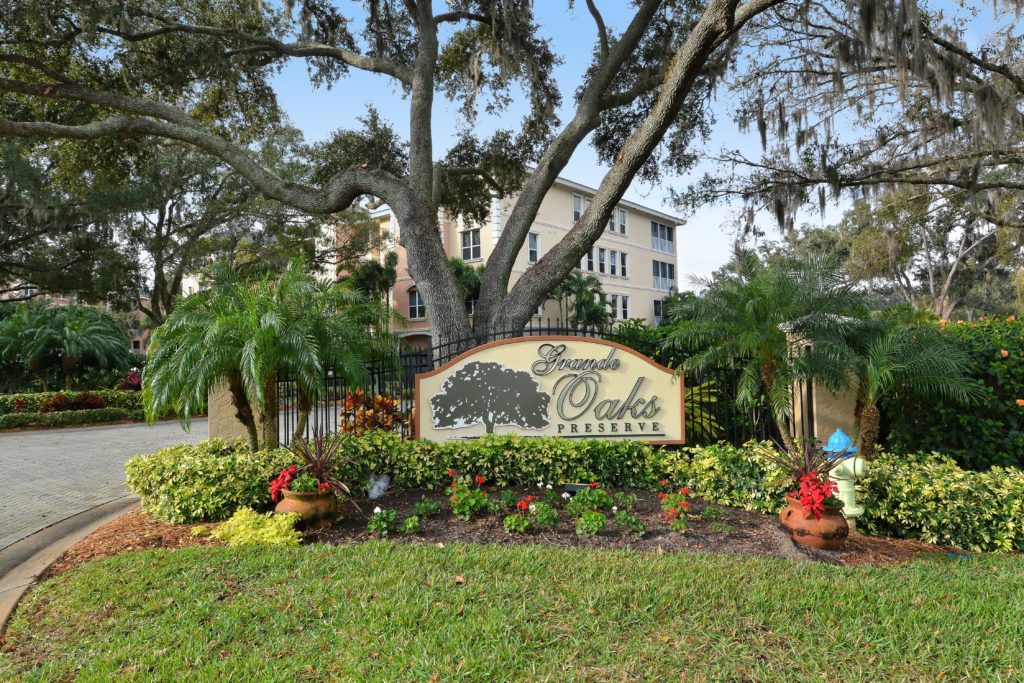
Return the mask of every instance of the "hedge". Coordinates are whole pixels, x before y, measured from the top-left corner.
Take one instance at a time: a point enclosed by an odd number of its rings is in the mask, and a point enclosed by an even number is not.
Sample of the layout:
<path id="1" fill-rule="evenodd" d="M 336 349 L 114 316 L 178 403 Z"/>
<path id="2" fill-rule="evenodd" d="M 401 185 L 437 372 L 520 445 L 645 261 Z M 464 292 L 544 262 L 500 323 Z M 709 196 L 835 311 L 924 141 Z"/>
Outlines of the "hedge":
<path id="1" fill-rule="evenodd" d="M 10 413 L 0 415 L 0 430 L 9 429 L 37 427 L 42 428 L 83 425 L 125 420 L 135 420 L 140 421 L 145 418 L 142 409 L 132 409 L 115 407 L 68 411 L 45 413 Z"/>
<path id="2" fill-rule="evenodd" d="M 939 399 L 918 400 L 908 397 L 898 397 L 883 404 L 884 415 L 889 419 L 888 433 L 885 437 L 889 450 L 907 453 L 938 451 L 950 455 L 962 466 L 970 469 L 983 470 L 995 465 L 1024 467 L 1024 406 L 1017 401 L 1024 402 L 1024 321 L 1011 316 L 1004 319 L 984 319 L 974 322 L 956 322 L 943 325 L 943 334 L 956 342 L 969 357 L 969 375 L 983 383 L 991 397 L 980 405 L 964 406 Z"/>
<path id="3" fill-rule="evenodd" d="M 1024 471 L 1014 468 L 995 467 L 988 471 L 980 472 L 961 469 L 952 458 L 938 453 L 908 455 L 883 454 L 869 463 L 866 478 L 857 485 L 859 500 L 866 510 L 859 523 L 860 528 L 870 533 L 901 537 L 918 538 L 927 542 L 977 551 L 1024 551 Z"/>
<path id="4" fill-rule="evenodd" d="M 142 393 L 138 391 L 128 391 L 112 389 L 106 390 L 94 390 L 79 392 L 72 391 L 20 393 L 14 394 L 0 394 L 0 416 L 13 413 L 38 413 L 43 404 L 62 394 L 72 399 L 84 393 L 99 397 L 105 400 L 108 408 L 117 408 L 142 411 Z"/>
<path id="5" fill-rule="evenodd" d="M 344 435 L 341 451 L 350 457 L 337 474 L 360 496 L 367 492 L 371 473 L 392 474 L 392 485 L 397 488 L 436 488 L 448 483 L 448 469 L 483 476 L 493 485 L 580 482 L 598 481 L 614 487 L 656 488 L 660 479 L 670 479 L 675 486 L 687 485 L 708 501 L 772 513 L 781 507 L 787 477 L 761 456 L 768 444 L 751 444 L 744 448 L 722 445 L 707 448 L 657 449 L 636 441 L 572 441 L 555 438 L 529 438 L 501 435 L 470 441 L 429 442 L 403 440 L 393 433 L 377 431 L 362 436 Z M 226 519 L 241 505 L 257 508 L 268 506 L 268 481 L 295 458 L 285 449 L 248 454 L 243 441 L 210 440 L 196 445 L 178 445 L 151 455 L 136 456 L 126 465 L 129 489 L 139 495 L 146 510 L 163 520 L 179 523 Z"/>
<path id="6" fill-rule="evenodd" d="M 136 456 L 125 463 L 127 489 L 139 496 L 144 510 L 159 519 L 178 524 L 228 519 L 239 507 L 266 509 L 270 504 L 268 483 L 282 468 L 293 462 L 294 456 L 284 448 L 250 454 L 243 440 L 210 439 L 196 444 L 182 444 L 163 449 L 154 454 Z"/>
<path id="7" fill-rule="evenodd" d="M 360 495 L 366 494 L 371 472 L 392 474 L 392 485 L 398 489 L 442 487 L 448 482 L 448 469 L 485 477 L 492 486 L 599 481 L 606 486 L 654 489 L 665 478 L 674 486 L 689 486 L 697 497 L 713 503 L 774 514 L 781 508 L 791 480 L 764 455 L 772 445 L 752 442 L 740 447 L 723 444 L 696 448 L 662 449 L 631 441 L 578 441 L 501 435 L 439 444 L 423 441 L 406 441 L 389 432 L 371 432 L 363 436 L 343 435 L 341 452 L 350 456 L 337 475 Z M 1024 470 L 997 467 L 988 472 L 963 471 L 951 458 L 936 453 L 906 456 L 883 453 L 870 463 L 865 479 L 857 485 L 860 499 L 866 511 L 858 526 L 869 533 L 911 538 L 978 551 L 1024 551 Z M 227 519 L 238 507 L 269 508 L 268 481 L 296 459 L 286 448 L 249 454 L 243 441 L 208 440 L 195 445 L 180 445 L 131 459 L 126 466 L 129 489 L 141 496 L 143 508 L 158 518 L 177 523 Z"/>

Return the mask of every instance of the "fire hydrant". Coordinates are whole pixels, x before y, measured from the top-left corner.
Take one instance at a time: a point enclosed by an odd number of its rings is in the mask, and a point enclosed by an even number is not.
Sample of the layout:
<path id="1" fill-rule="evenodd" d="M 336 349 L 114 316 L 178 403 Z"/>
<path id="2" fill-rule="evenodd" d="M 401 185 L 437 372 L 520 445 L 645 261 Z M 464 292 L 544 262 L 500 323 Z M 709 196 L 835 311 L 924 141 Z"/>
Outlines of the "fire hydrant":
<path id="1" fill-rule="evenodd" d="M 866 471 L 866 461 L 857 455 L 857 448 L 849 437 L 841 429 L 837 429 L 829 439 L 823 449 L 832 458 L 837 458 L 842 461 L 830 471 L 830 479 L 838 485 L 838 496 L 844 503 L 843 512 L 851 528 L 856 528 L 856 520 L 864 513 L 864 508 L 856 504 L 855 483 L 863 477 Z"/>

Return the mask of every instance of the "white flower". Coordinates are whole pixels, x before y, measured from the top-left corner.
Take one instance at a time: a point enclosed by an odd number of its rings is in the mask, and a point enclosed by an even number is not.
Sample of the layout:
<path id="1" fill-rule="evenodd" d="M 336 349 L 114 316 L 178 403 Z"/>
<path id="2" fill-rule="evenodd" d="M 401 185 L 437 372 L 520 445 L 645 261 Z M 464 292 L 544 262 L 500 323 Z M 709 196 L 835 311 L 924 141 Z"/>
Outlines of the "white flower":
<path id="1" fill-rule="evenodd" d="M 546 485 L 546 489 L 550 490 L 552 489 L 552 485 L 550 483 Z"/>
<path id="2" fill-rule="evenodd" d="M 618 510 L 617 506 L 613 506 L 612 508 L 612 512 L 617 512 Z"/>
<path id="3" fill-rule="evenodd" d="M 375 515 L 376 514 L 380 514 L 382 511 L 382 510 L 379 506 L 377 507 L 375 507 L 373 511 Z"/>
<path id="4" fill-rule="evenodd" d="M 543 489 L 544 488 L 544 484 L 541 480 L 537 485 L 539 489 Z"/>
<path id="5" fill-rule="evenodd" d="M 529 511 L 531 512 L 535 512 L 536 508 L 536 505 L 532 504 L 529 507 Z"/>
<path id="6" fill-rule="evenodd" d="M 561 497 L 564 499 L 568 500 L 571 496 L 568 492 L 563 492 Z"/>

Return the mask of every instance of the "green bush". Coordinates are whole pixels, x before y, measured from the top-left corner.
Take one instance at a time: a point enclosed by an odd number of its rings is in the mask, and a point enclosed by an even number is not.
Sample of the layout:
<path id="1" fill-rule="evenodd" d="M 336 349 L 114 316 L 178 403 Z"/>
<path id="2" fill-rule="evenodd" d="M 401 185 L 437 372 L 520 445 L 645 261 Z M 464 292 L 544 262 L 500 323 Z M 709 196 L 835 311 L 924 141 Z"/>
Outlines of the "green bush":
<path id="1" fill-rule="evenodd" d="M 124 420 L 143 420 L 143 414 L 141 409 L 131 409 L 115 407 L 47 413 L 9 413 L 0 415 L 0 430 L 35 427 L 44 428 L 93 424 Z"/>
<path id="2" fill-rule="evenodd" d="M 872 534 L 918 538 L 927 542 L 977 551 L 1024 551 L 1024 470 L 996 467 L 984 472 L 963 470 L 951 457 L 934 453 L 910 455 L 882 454 L 870 463 L 866 476 L 857 486 L 859 501 L 866 510 L 859 522 L 861 528 Z"/>
<path id="3" fill-rule="evenodd" d="M 142 411 L 142 397 L 139 391 L 112 390 L 97 390 L 78 392 L 71 391 L 55 392 L 43 392 L 8 394 L 0 394 L 0 416 L 12 413 L 38 413 L 44 404 L 55 400 L 60 395 L 74 402 L 82 393 L 101 398 L 105 401 L 108 408 L 118 408 Z"/>
<path id="4" fill-rule="evenodd" d="M 230 546 L 263 545 L 267 544 L 298 545 L 303 535 L 294 528 L 300 517 L 297 513 L 279 514 L 274 513 L 260 514 L 247 507 L 241 507 L 226 521 L 211 532 L 211 536 L 225 542 Z"/>
<path id="5" fill-rule="evenodd" d="M 964 468 L 982 470 L 995 465 L 1024 467 L 1024 407 L 1017 404 L 1018 399 L 1024 399 L 1024 321 L 1011 318 L 948 323 L 942 332 L 955 341 L 969 357 L 969 375 L 983 383 L 989 391 L 990 399 L 980 405 L 964 406 L 939 399 L 920 400 L 904 396 L 885 402 L 882 407 L 889 422 L 888 433 L 883 435 L 889 450 L 906 453 L 938 451 L 951 456 Z"/>
<path id="6" fill-rule="evenodd" d="M 663 478 L 676 486 L 688 486 L 694 495 L 709 502 L 767 513 L 776 513 L 784 504 L 784 495 L 792 486 L 792 481 L 785 472 L 766 457 L 765 453 L 774 447 L 769 443 L 752 442 L 740 447 L 724 443 L 698 448 L 686 448 L 675 451 L 662 451 L 659 466 Z"/>
<path id="7" fill-rule="evenodd" d="M 143 509 L 156 518 L 178 524 L 227 519 L 242 506 L 260 509 L 269 506 L 269 482 L 281 469 L 295 462 L 295 456 L 285 449 L 249 453 L 244 441 L 213 439 L 194 444 L 182 444 L 163 449 L 154 454 L 137 456 L 126 462 L 127 488 L 140 496 Z"/>
<path id="8" fill-rule="evenodd" d="M 641 442 L 625 441 L 578 441 L 547 437 L 524 437 L 512 435 L 493 435 L 470 441 L 455 440 L 440 444 L 423 441 L 408 441 L 391 432 L 373 431 L 362 436 L 342 435 L 346 441 L 341 450 L 353 460 L 343 468 L 342 480 L 353 484 L 365 492 L 370 473 L 390 473 L 397 488 L 436 487 L 449 484 L 448 470 L 485 477 L 489 486 L 499 487 L 514 484 L 535 484 L 540 481 L 561 483 L 575 481 L 598 481 L 605 485 L 649 488 L 657 479 L 657 450 Z"/>

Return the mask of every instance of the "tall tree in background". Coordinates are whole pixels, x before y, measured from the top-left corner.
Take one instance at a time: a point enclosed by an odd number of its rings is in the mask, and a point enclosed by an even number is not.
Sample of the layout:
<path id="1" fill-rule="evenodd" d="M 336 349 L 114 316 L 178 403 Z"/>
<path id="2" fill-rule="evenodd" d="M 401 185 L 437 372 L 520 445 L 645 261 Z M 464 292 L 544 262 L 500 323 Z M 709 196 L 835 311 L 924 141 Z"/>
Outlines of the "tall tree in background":
<path id="1" fill-rule="evenodd" d="M 89 190 L 79 195 L 68 194 L 52 177 L 52 160 L 46 158 L 38 147 L 8 143 L 0 144 L 0 296 L 8 300 L 30 299 L 42 291 L 76 294 L 80 300 L 91 302 L 105 300 L 111 291 L 120 296 L 131 291 L 131 285 L 122 275 L 129 267 L 130 261 L 116 243 L 114 231 L 110 223 L 110 199 L 101 193 Z"/>
<path id="2" fill-rule="evenodd" d="M 488 189 L 516 197 L 489 259 L 474 320 L 480 335 L 493 325 L 521 327 L 603 233 L 611 212 L 635 178 L 655 180 L 663 170 L 686 171 L 698 158 L 689 145 L 708 131 L 708 95 L 735 58 L 835 55 L 825 67 L 799 62 L 824 73 L 820 79 L 794 81 L 802 87 L 831 82 L 833 95 L 859 82 L 879 81 L 909 104 L 920 91 L 903 85 L 938 67 L 936 106 L 951 109 L 960 103 L 948 91 L 981 101 L 983 93 L 973 79 L 1006 78 L 998 65 L 966 52 L 935 19 L 920 13 L 915 0 L 818 0 L 709 0 L 704 4 L 667 0 L 638 0 L 627 27 L 609 27 L 594 0 L 585 1 L 596 30 L 592 64 L 579 84 L 556 84 L 551 75 L 558 56 L 535 22 L 531 0 L 450 0 L 435 14 L 434 3 L 423 0 L 364 0 L 360 11 L 343 10 L 330 0 L 299 0 L 283 10 L 260 3 L 120 0 L 111 5 L 69 0 L 23 3 L 0 16 L 5 52 L 0 57 L 0 136 L 93 139 L 120 135 L 153 136 L 186 142 L 229 164 L 267 197 L 308 214 L 333 214 L 368 194 L 388 202 L 398 218 L 411 272 L 432 316 L 439 343 L 469 336 L 471 329 L 437 229 L 439 206 L 478 221 L 488 212 Z M 263 163 L 248 147 L 279 110 L 269 79 L 290 59 L 305 59 L 315 85 L 332 86 L 353 68 L 385 76 L 408 93 L 408 140 L 403 143 L 383 119 L 371 112 L 359 130 L 340 130 L 326 143 L 309 179 L 295 182 Z M 580 221 L 509 289 L 510 274 L 544 197 L 580 145 L 590 138 L 609 169 Z M 787 107 L 774 105 L 789 96 L 768 86 L 791 69 L 757 62 L 746 83 L 764 83 L 766 97 L 750 99 L 750 122 L 775 120 L 781 133 L 793 118 Z M 439 94 L 462 104 L 466 121 L 458 141 L 435 158 L 432 126 L 433 100 Z M 520 127 L 482 136 L 476 126 L 479 105 L 500 113 L 517 87 L 523 90 L 531 107 Z M 879 138 L 883 156 L 879 183 L 897 180 L 886 169 L 898 166 L 901 183 L 918 179 L 903 163 L 906 141 L 920 139 L 899 131 Z M 1006 106 L 999 104 L 970 119 L 980 133 L 1007 128 Z M 806 199 L 805 185 L 787 180 L 773 202 L 784 213 Z M 819 148 L 830 170 L 848 156 L 824 138 Z M 555 117 L 561 91 L 576 93 L 564 124 Z M 968 147 L 984 169 L 1002 154 Z M 957 185 L 975 191 L 997 186 L 968 178 Z M 814 92 L 812 104 L 830 108 L 836 99 Z M 884 79 L 866 77 L 880 61 L 888 70 Z M 791 129 L 803 130 L 804 109 Z M 827 35 L 818 35 L 819 20 L 827 22 Z M 829 184 L 834 174 L 828 170 L 819 182 Z"/>

